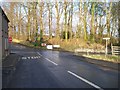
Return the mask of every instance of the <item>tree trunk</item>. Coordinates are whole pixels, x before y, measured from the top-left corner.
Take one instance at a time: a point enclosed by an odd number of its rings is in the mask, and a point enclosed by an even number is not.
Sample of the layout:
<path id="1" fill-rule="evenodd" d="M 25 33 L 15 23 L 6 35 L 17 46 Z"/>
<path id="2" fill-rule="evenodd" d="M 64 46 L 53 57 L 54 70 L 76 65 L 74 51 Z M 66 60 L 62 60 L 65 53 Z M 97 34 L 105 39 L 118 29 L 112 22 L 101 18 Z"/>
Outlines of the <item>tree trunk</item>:
<path id="1" fill-rule="evenodd" d="M 56 12 L 56 18 L 57 22 L 56 29 L 56 37 L 59 38 L 60 32 L 60 28 L 59 24 L 60 18 L 58 5 L 58 4 L 57 0 L 55 4 Z"/>
<path id="2" fill-rule="evenodd" d="M 68 38 L 67 25 L 67 3 L 68 2 L 64 1 L 64 17 L 65 21 L 64 25 L 65 33 L 65 37 L 66 43 Z"/>
<path id="3" fill-rule="evenodd" d="M 91 30 L 90 35 L 91 33 L 90 38 L 91 36 L 91 41 L 94 42 L 95 40 L 95 26 L 94 28 L 95 24 L 94 22 L 95 20 L 95 2 L 92 2 L 92 13 L 91 26 Z"/>
<path id="4" fill-rule="evenodd" d="M 87 22 L 86 21 L 87 9 L 86 3 L 84 3 L 84 20 L 83 18 L 84 26 L 84 40 L 87 41 Z"/>

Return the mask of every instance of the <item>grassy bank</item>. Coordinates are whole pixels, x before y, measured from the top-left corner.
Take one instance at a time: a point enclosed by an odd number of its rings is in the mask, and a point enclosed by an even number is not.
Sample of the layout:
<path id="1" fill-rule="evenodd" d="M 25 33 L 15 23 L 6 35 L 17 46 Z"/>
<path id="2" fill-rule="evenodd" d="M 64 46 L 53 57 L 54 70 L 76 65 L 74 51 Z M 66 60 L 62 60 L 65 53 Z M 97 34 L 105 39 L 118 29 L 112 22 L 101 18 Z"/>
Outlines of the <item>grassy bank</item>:
<path id="1" fill-rule="evenodd" d="M 100 50 L 104 50 L 105 49 L 105 45 L 98 44 L 96 43 L 92 43 L 85 41 L 82 39 L 69 39 L 67 42 L 63 39 L 59 40 L 59 39 L 54 38 L 49 40 L 48 39 L 48 43 L 55 44 L 59 44 L 63 50 L 74 52 L 76 50 L 74 49 L 81 48 L 87 48 Z"/>
<path id="2" fill-rule="evenodd" d="M 120 63 L 120 56 L 116 55 L 106 55 L 108 56 L 102 55 L 84 55 L 82 56 L 94 59 L 107 61 L 116 63 Z"/>

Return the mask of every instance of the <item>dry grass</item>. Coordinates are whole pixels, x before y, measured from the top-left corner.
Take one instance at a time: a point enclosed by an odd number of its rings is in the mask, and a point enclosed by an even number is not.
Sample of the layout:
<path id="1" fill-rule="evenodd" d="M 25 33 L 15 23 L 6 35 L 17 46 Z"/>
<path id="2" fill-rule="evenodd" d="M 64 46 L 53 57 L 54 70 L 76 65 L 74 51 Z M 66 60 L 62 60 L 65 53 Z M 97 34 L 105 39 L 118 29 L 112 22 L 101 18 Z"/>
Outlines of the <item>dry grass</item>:
<path id="1" fill-rule="evenodd" d="M 116 63 L 120 63 L 120 56 L 114 55 L 115 56 L 109 55 L 108 56 L 102 55 L 82 55 L 85 57 L 92 58 L 98 60 L 102 60 Z"/>
<path id="2" fill-rule="evenodd" d="M 87 42 L 82 39 L 70 39 L 66 42 L 65 40 L 61 39 L 62 40 L 54 38 L 49 40 L 48 39 L 48 43 L 55 44 L 59 44 L 60 45 L 62 49 L 69 51 L 73 51 L 78 48 L 89 48 L 93 49 L 104 50 L 104 46 L 96 43 L 91 43 L 91 44 Z"/>
<path id="3" fill-rule="evenodd" d="M 48 39 L 48 37 L 45 37 L 44 40 L 47 44 L 58 45 L 60 45 L 61 49 L 74 52 L 75 50 L 76 49 L 81 48 L 85 49 L 83 48 L 89 49 L 100 50 L 104 50 L 105 47 L 102 45 L 95 43 L 89 43 L 85 41 L 84 40 L 79 38 L 80 39 L 73 38 L 75 39 L 70 39 L 66 42 L 64 39 L 60 39 L 56 38 Z M 13 42 L 18 43 L 19 43 L 29 46 L 34 47 L 34 45 L 28 42 L 23 40 L 13 39 Z M 38 46 L 37 46 L 38 48 L 40 47 Z"/>

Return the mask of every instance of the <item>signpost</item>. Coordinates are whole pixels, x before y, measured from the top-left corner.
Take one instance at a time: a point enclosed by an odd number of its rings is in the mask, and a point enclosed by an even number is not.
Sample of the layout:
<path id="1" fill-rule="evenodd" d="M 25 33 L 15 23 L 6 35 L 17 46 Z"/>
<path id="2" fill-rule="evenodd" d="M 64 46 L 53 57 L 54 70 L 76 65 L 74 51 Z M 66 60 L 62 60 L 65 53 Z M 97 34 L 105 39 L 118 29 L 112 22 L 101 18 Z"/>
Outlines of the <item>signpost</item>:
<path id="1" fill-rule="evenodd" d="M 106 40 L 106 44 L 105 55 L 109 54 L 108 53 L 107 44 L 109 43 L 107 42 L 110 38 L 107 37 L 102 39 Z"/>
<path id="2" fill-rule="evenodd" d="M 9 37 L 9 43 L 12 43 L 12 37 Z"/>
<path id="3" fill-rule="evenodd" d="M 9 46 L 9 54 L 11 52 L 10 49 L 11 49 L 12 37 L 10 37 L 8 38 Z"/>

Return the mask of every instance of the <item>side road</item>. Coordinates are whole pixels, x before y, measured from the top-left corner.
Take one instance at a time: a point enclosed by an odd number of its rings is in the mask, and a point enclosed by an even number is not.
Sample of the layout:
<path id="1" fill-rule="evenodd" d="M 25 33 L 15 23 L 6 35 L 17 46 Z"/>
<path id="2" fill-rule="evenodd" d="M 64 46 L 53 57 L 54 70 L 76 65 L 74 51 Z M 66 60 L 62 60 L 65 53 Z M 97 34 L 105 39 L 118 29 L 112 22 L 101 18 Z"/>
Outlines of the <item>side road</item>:
<path id="1" fill-rule="evenodd" d="M 6 88 L 8 83 L 12 77 L 12 75 L 16 69 L 16 66 L 19 60 L 20 60 L 20 56 L 14 53 L 12 53 L 6 57 L 2 62 L 2 88 Z"/>

